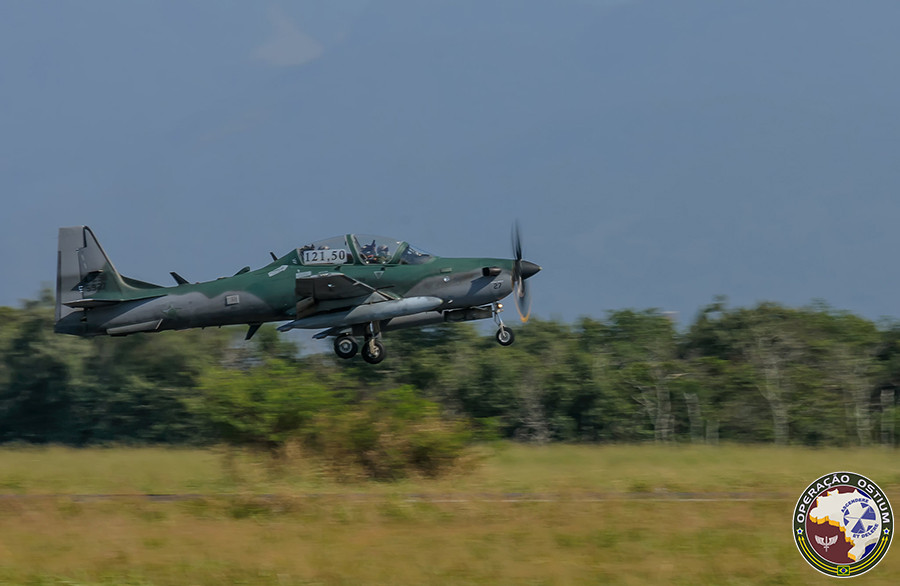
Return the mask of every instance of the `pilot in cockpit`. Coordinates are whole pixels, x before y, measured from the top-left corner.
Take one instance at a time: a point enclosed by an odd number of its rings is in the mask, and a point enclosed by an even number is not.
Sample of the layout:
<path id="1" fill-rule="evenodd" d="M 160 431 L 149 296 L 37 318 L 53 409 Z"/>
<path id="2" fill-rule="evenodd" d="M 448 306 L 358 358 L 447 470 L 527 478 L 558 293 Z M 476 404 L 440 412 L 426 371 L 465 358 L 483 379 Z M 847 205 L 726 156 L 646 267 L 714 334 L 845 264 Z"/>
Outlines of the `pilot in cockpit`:
<path id="1" fill-rule="evenodd" d="M 381 264 L 387 263 L 390 259 L 390 251 L 388 245 L 383 245 L 378 248 L 378 253 L 377 258 L 378 262 L 383 263 Z"/>
<path id="2" fill-rule="evenodd" d="M 376 244 L 374 238 L 371 244 L 364 245 L 361 249 L 361 253 L 363 258 L 366 262 L 374 262 L 377 260 L 376 249 Z"/>

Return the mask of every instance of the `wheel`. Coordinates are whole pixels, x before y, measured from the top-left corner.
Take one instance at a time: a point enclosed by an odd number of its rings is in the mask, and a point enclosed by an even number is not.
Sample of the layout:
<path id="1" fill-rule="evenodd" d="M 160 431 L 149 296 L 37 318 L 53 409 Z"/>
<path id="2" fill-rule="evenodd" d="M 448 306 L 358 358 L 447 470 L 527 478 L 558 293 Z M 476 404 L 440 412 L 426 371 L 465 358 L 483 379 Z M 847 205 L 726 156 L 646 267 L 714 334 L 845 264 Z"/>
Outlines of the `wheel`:
<path id="1" fill-rule="evenodd" d="M 365 361 L 371 364 L 376 364 L 381 362 L 385 358 L 386 354 L 384 346 L 378 339 L 372 339 L 364 343 L 362 350 L 362 356 Z"/>
<path id="2" fill-rule="evenodd" d="M 511 345 L 514 341 L 514 336 L 513 331 L 505 327 L 500 327 L 496 334 L 496 339 L 499 344 L 503 346 L 507 346 Z"/>
<path id="3" fill-rule="evenodd" d="M 337 356 L 343 359 L 349 359 L 356 355 L 358 351 L 358 344 L 352 336 L 345 334 L 336 338 L 334 342 L 334 350 Z"/>

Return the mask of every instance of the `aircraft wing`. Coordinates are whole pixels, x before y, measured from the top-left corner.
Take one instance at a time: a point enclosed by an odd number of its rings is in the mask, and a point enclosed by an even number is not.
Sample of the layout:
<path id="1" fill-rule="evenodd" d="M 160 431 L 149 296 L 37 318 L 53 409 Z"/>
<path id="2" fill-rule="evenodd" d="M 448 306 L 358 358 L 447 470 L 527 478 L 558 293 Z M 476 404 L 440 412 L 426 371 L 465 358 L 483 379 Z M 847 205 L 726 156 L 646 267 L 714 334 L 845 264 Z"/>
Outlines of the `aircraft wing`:
<path id="1" fill-rule="evenodd" d="M 377 290 L 369 285 L 365 284 L 342 273 L 332 272 L 297 278 L 296 283 L 296 292 L 299 299 L 310 298 L 316 302 L 358 298 L 375 293 L 382 296 L 385 301 L 399 298 L 382 290 Z"/>
<path id="2" fill-rule="evenodd" d="M 381 289 L 377 289 L 342 273 L 332 272 L 296 278 L 296 290 L 298 301 L 296 311 L 296 319 L 278 328 L 281 332 L 296 328 L 314 328 L 343 326 L 374 321 L 431 310 L 441 305 L 444 300 L 434 297 L 424 297 L 404 298 Z"/>

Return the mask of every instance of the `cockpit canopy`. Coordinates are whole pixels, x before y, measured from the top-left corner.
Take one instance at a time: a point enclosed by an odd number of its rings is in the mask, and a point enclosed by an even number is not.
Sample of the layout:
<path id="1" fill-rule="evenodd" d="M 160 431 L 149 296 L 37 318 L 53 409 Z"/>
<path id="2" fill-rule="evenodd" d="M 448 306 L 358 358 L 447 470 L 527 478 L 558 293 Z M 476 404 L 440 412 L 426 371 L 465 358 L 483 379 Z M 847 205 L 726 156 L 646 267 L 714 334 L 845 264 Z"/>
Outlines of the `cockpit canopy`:
<path id="1" fill-rule="evenodd" d="M 380 265 L 397 264 L 423 264 L 432 260 L 433 256 L 411 246 L 406 242 L 379 236 L 360 234 L 350 234 L 317 241 L 296 249 L 302 265 L 329 265 L 352 264 Z"/>

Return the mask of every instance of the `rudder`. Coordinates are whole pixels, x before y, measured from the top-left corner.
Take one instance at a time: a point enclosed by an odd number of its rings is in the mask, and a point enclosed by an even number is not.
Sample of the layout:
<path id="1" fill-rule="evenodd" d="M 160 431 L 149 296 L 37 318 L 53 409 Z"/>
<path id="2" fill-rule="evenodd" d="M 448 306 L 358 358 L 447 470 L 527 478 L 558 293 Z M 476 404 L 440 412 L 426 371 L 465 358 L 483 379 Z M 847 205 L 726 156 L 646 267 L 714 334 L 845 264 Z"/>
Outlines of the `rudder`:
<path id="1" fill-rule="evenodd" d="M 123 291 L 123 281 L 104 251 L 90 228 L 85 225 L 59 228 L 58 249 L 56 322 L 75 312 L 84 311 L 77 306 L 89 307 L 91 298 L 101 293 L 113 294 L 103 296 L 106 300 L 121 295 Z"/>

